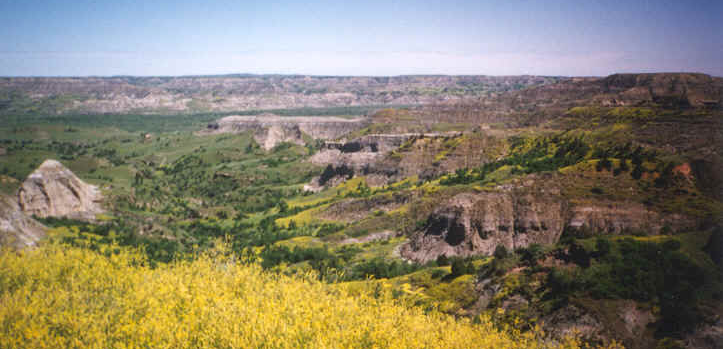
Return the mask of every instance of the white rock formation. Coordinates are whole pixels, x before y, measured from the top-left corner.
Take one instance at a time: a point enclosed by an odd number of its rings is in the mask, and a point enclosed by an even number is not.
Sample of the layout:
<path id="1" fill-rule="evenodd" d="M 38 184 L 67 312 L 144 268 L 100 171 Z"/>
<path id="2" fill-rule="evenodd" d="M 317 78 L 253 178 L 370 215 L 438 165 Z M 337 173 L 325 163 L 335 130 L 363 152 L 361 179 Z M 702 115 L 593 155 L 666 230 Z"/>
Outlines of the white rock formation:
<path id="1" fill-rule="evenodd" d="M 72 172 L 56 160 L 46 160 L 41 166 L 29 175 L 22 185 L 18 192 L 18 203 L 21 209 L 28 215 L 34 215 L 40 217 L 65 217 L 90 220 L 95 219 L 96 214 L 103 212 L 100 203 L 102 197 L 98 188 L 82 181 Z"/>

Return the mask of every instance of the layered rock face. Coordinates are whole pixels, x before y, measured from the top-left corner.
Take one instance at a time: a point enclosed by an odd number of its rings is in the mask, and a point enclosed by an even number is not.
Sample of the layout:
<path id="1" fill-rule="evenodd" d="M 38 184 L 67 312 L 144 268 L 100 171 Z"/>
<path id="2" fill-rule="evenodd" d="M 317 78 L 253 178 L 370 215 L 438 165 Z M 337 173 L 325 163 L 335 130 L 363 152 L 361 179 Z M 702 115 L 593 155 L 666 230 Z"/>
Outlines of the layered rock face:
<path id="1" fill-rule="evenodd" d="M 23 212 L 29 215 L 35 215 L 39 217 L 66 217 L 80 219 L 94 219 L 96 214 L 103 212 L 99 202 L 103 199 L 97 187 L 86 183 L 81 180 L 59 162 L 55 160 L 46 160 L 41 166 L 29 175 L 22 185 L 18 192 L 18 203 Z"/>
<path id="2" fill-rule="evenodd" d="M 552 189 L 548 190 L 538 189 L 536 191 L 523 193 L 517 190 L 507 190 L 477 194 L 467 193 L 459 194 L 446 202 L 430 216 L 424 229 L 411 237 L 410 242 L 402 247 L 401 254 L 406 258 L 422 263 L 436 259 L 439 255 L 454 256 L 466 256 L 492 254 L 498 245 L 505 246 L 509 251 L 535 243 L 548 244 L 556 242 L 562 233 L 565 225 L 566 204 L 559 195 L 559 191 Z"/>
<path id="3" fill-rule="evenodd" d="M 153 113 L 166 113 L 170 111 L 224 111 L 352 106 L 432 104 L 479 97 L 478 91 L 503 91 L 558 81 L 562 78 L 527 76 L 407 76 L 385 77 L 323 77 L 292 75 L 225 75 L 206 77 L 94 77 L 72 78 L 65 77 L 51 78 L 28 77 L 0 78 L 0 94 L 6 93 L 20 100 L 31 98 L 34 106 L 49 104 L 45 111 L 52 113 L 78 112 L 85 113 L 125 113 L 140 110 Z M 0 110 L 11 111 L 16 107 L 14 103 L 0 106 Z M 43 101 L 53 100 L 52 105 Z"/>
<path id="4" fill-rule="evenodd" d="M 585 235 L 591 232 L 610 234 L 626 234 L 641 232 L 657 234 L 661 233 L 663 229 L 677 230 L 694 227 L 696 222 L 678 214 L 669 214 L 664 216 L 657 212 L 647 209 L 644 205 L 637 203 L 603 202 L 571 205 L 570 214 L 567 224 L 567 229 L 573 233 Z"/>
<path id="5" fill-rule="evenodd" d="M 616 104 L 632 104 L 641 102 L 653 102 L 664 105 L 685 106 L 704 106 L 709 104 L 719 106 L 721 94 L 720 89 L 715 85 L 712 77 L 704 74 L 684 73 L 660 73 L 656 74 L 617 74 L 606 77 L 601 82 L 604 92 L 616 95 L 612 101 Z"/>
<path id="6" fill-rule="evenodd" d="M 8 197 L 0 195 L 0 246 L 8 246 L 19 249 L 27 248 L 36 244 L 38 240 L 45 235 L 45 227 L 41 224 L 24 213 L 19 207 L 15 198 Z"/>
<path id="7" fill-rule="evenodd" d="M 272 149 L 281 143 L 286 142 L 301 145 L 305 144 L 302 138 L 302 132 L 298 126 L 299 125 L 293 125 L 289 127 L 278 125 L 274 125 L 267 129 L 258 130 L 254 135 L 254 140 L 266 150 Z"/>
<path id="8" fill-rule="evenodd" d="M 456 256 L 491 255 L 499 244 L 511 250 L 534 244 L 553 244 L 559 240 L 563 232 L 572 236 L 589 236 L 593 234 L 656 234 L 665 233 L 665 229 L 672 231 L 695 228 L 695 220 L 676 214 L 663 215 L 645 208 L 643 204 L 606 202 L 570 203 L 554 188 L 534 188 L 518 187 L 483 193 L 462 193 L 441 204 L 429 217 L 425 227 L 411 236 L 410 241 L 401 248 L 402 257 L 422 263 L 435 259 L 441 255 Z"/>
<path id="9" fill-rule="evenodd" d="M 215 122 L 208 125 L 207 132 L 212 133 L 240 133 L 250 131 L 256 131 L 260 129 L 267 129 L 274 126 L 285 128 L 290 128 L 297 127 L 303 132 L 316 139 L 333 139 L 338 138 L 346 134 L 368 126 L 371 122 L 366 118 L 348 119 L 336 117 L 284 117 L 268 114 L 256 116 L 230 116 L 222 118 Z"/>
<path id="10" fill-rule="evenodd" d="M 360 137 L 347 142 L 326 142 L 323 149 L 310 158 L 311 162 L 317 165 L 347 166 L 356 170 L 360 170 L 372 166 L 390 152 L 398 148 L 405 142 L 419 134 L 373 134 Z"/>
<path id="11" fill-rule="evenodd" d="M 368 185 L 378 186 L 390 183 L 408 176 L 419 174 L 423 170 L 430 167 L 418 163 L 410 164 L 402 163 L 406 160 L 416 161 L 416 157 L 407 155 L 403 159 L 389 160 L 388 155 L 406 144 L 414 144 L 415 141 L 454 137 L 461 136 L 460 132 L 449 132 L 445 133 L 410 133 L 388 134 L 371 134 L 362 136 L 349 141 L 338 141 L 326 142 L 323 149 L 311 157 L 310 161 L 318 166 L 331 165 L 335 167 L 344 166 L 351 168 L 356 172 L 365 175 Z M 428 160 L 430 154 L 418 154 Z"/>

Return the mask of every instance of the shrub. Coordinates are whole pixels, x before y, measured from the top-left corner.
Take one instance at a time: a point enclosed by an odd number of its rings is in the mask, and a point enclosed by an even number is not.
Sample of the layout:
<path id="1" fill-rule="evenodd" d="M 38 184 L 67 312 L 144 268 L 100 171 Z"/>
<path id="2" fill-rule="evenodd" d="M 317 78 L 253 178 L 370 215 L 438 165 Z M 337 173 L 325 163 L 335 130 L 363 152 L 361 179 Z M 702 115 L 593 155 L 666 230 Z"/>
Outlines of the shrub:
<path id="1" fill-rule="evenodd" d="M 0 298 L 5 300 L 0 308 L 0 348 L 104 348 L 127 347 L 215 348 L 262 347 L 295 348 L 359 348 L 363 347 L 428 348 L 469 348 L 473 347 L 506 348 L 529 348 L 543 346 L 540 334 L 500 331 L 484 316 L 474 324 L 432 311 L 401 305 L 382 283 L 375 294 L 366 290 L 356 291 L 351 288 L 263 272 L 257 265 L 238 264 L 223 248 L 204 254 L 193 261 L 179 261 L 152 270 L 140 252 L 122 249 L 110 256 L 78 248 L 46 246 L 21 254 L 0 252 Z M 567 340 L 564 347 L 579 347 L 574 340 Z"/>

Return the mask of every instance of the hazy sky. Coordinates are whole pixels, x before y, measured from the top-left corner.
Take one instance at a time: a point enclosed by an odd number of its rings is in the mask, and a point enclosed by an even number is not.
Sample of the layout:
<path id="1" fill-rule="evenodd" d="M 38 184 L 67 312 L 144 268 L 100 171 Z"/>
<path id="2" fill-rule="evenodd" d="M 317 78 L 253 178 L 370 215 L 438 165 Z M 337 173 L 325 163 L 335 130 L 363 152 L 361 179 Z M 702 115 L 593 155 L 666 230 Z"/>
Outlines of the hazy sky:
<path id="1" fill-rule="evenodd" d="M 694 71 L 723 76 L 723 0 L 557 0 L 553 1 L 491 0 L 410 1 L 406 0 L 325 1 L 133 0 L 90 1 L 86 0 L 0 0 L 0 76 L 179 75 L 240 73 L 290 73 L 324 75 L 473 74 L 500 75 L 534 74 L 539 75 L 606 75 L 618 72 Z"/>

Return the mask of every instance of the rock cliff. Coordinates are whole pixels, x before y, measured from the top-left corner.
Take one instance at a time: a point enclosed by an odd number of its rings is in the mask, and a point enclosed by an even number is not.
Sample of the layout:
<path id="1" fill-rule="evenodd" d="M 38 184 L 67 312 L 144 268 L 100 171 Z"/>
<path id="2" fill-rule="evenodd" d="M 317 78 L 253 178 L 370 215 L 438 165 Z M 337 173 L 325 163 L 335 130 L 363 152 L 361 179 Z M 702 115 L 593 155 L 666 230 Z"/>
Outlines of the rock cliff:
<path id="1" fill-rule="evenodd" d="M 103 211 L 100 204 L 102 198 L 99 189 L 82 181 L 73 173 L 56 160 L 46 160 L 41 166 L 29 175 L 18 191 L 18 203 L 20 207 L 26 214 L 41 217 L 66 217 L 91 220 L 95 218 L 95 215 Z"/>
<path id="2" fill-rule="evenodd" d="M 582 204 L 571 204 L 569 216 L 566 227 L 570 232 L 580 235 L 585 235 L 591 232 L 610 234 L 634 234 L 639 232 L 656 234 L 660 233 L 665 229 L 670 229 L 668 233 L 685 228 L 693 228 L 695 224 L 689 219 L 679 214 L 669 214 L 664 216 L 657 212 L 648 209 L 642 204 L 638 203 L 601 201 Z"/>
<path id="3" fill-rule="evenodd" d="M 664 215 L 646 208 L 642 204 L 606 202 L 573 203 L 561 196 L 557 188 L 500 187 L 497 191 L 478 193 L 461 193 L 443 203 L 429 217 L 424 228 L 412 235 L 409 242 L 402 247 L 401 253 L 405 258 L 423 263 L 436 259 L 439 255 L 455 256 L 491 255 L 500 244 L 510 250 L 529 246 L 531 244 L 555 244 L 563 233 L 583 237 L 593 234 L 657 234 L 693 228 L 695 221 L 678 214 Z"/>
<path id="4" fill-rule="evenodd" d="M 527 246 L 533 243 L 548 244 L 556 242 L 562 233 L 565 225 L 566 204 L 557 189 L 538 189 L 530 191 L 519 188 L 501 190 L 497 192 L 473 193 L 458 194 L 441 205 L 429 218 L 424 228 L 412 236 L 409 243 L 402 247 L 401 254 L 406 258 L 422 263 L 436 259 L 439 255 L 454 256 L 466 256 L 492 254 L 499 244 L 510 250 Z"/>
<path id="5" fill-rule="evenodd" d="M 14 198 L 0 195 L 0 246 L 8 246 L 20 249 L 35 245 L 39 239 L 45 235 L 45 227 L 41 224 L 24 213 L 20 208 Z"/>
<path id="6" fill-rule="evenodd" d="M 323 149 L 310 158 L 310 162 L 317 165 L 330 165 L 336 167 L 344 166 L 352 169 L 358 174 L 364 175 L 368 184 L 374 186 L 378 186 L 391 183 L 409 176 L 420 175 L 422 171 L 430 169 L 435 153 L 434 141 L 452 138 L 461 136 L 461 132 L 448 132 L 444 133 L 404 133 L 382 134 L 369 134 L 347 141 L 337 141 L 325 142 Z M 405 156 L 389 156 L 395 151 L 400 150 L 407 147 Z"/>
<path id="7" fill-rule="evenodd" d="M 303 145 L 302 132 L 315 139 L 335 139 L 368 126 L 370 121 L 364 118 L 350 119 L 335 117 L 281 117 L 269 114 L 258 116 L 228 116 L 207 125 L 207 129 L 200 134 L 236 133 L 252 132 L 257 142 L 266 149 L 270 149 L 282 142 L 289 142 Z"/>

